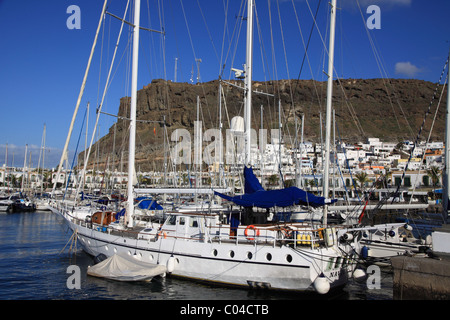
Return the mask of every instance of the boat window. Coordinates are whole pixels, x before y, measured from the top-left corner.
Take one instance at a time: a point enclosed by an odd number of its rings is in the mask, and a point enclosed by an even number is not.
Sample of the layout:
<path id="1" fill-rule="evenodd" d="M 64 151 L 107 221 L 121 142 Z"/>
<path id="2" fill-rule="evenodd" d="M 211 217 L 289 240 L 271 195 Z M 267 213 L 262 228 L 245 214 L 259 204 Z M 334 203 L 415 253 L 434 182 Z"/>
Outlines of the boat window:
<path id="1" fill-rule="evenodd" d="M 326 270 L 331 270 L 334 264 L 334 257 L 330 257 L 328 262 Z"/>
<path id="2" fill-rule="evenodd" d="M 169 217 L 166 223 L 168 225 L 175 225 L 176 223 L 176 217 L 177 216 L 173 215 Z"/>
<path id="3" fill-rule="evenodd" d="M 191 220 L 190 218 L 190 222 L 189 226 L 192 227 L 198 227 L 198 223 L 196 219 L 194 218 L 192 218 Z"/>
<path id="4" fill-rule="evenodd" d="M 338 257 L 336 260 L 334 267 L 335 269 L 339 268 L 342 261 L 342 257 Z"/>
<path id="5" fill-rule="evenodd" d="M 378 236 L 383 236 L 384 234 L 385 233 L 379 230 L 376 230 L 374 234 Z"/>
<path id="6" fill-rule="evenodd" d="M 178 224 L 179 222 L 179 225 L 185 225 L 185 217 L 180 217 L 179 220 Z"/>

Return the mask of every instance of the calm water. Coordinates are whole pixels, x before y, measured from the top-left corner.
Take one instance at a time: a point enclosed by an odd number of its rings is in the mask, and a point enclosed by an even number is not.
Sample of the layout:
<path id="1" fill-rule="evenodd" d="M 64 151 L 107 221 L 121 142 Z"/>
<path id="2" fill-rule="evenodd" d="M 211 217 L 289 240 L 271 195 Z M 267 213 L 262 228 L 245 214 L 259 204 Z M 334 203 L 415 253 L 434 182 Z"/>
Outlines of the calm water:
<path id="1" fill-rule="evenodd" d="M 316 299 L 353 300 L 392 300 L 392 273 L 382 270 L 381 277 L 381 289 L 368 289 L 365 283 L 351 282 L 340 294 L 325 297 L 314 294 L 291 294 L 271 292 L 252 291 L 241 289 L 220 288 L 168 277 L 164 279 L 154 279 L 148 283 L 126 283 L 94 278 L 86 275 L 87 266 L 93 264 L 93 259 L 82 251 L 79 246 L 75 254 L 69 254 L 70 240 L 72 234 L 61 218 L 50 212 L 0 214 L 0 300 L 85 300 L 89 299 L 136 300 L 286 300 Z M 71 273 L 67 273 L 67 268 L 71 265 L 78 265 L 81 270 L 81 289 L 68 289 L 66 282 Z"/>

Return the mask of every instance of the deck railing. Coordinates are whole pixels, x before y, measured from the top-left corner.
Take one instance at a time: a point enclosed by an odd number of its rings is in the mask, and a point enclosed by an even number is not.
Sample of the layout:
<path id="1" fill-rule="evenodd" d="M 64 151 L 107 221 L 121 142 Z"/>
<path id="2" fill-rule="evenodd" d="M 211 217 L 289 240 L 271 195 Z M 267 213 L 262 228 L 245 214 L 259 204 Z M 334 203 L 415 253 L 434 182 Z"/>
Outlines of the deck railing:
<path id="1" fill-rule="evenodd" d="M 174 238 L 178 239 L 210 242 L 243 244 L 280 246 L 285 245 L 295 248 L 309 248 L 313 249 L 330 245 L 326 237 L 331 237 L 334 242 L 336 241 L 336 231 L 331 228 L 326 229 L 322 228 L 311 229 L 309 225 L 300 223 L 290 225 L 292 227 L 259 225 L 251 226 L 241 226 L 234 228 L 235 232 L 233 234 L 230 224 L 223 224 L 204 226 L 198 229 L 200 232 L 185 235 L 175 234 L 175 229 L 170 229 L 161 224 L 158 229 L 152 233 L 142 233 L 145 227 L 121 230 L 110 225 L 103 225 L 87 220 L 77 218 L 73 214 L 75 207 L 65 203 L 54 203 L 51 205 L 77 225 L 102 232 L 132 239 L 142 239 L 150 241 L 155 241 L 162 239 Z"/>

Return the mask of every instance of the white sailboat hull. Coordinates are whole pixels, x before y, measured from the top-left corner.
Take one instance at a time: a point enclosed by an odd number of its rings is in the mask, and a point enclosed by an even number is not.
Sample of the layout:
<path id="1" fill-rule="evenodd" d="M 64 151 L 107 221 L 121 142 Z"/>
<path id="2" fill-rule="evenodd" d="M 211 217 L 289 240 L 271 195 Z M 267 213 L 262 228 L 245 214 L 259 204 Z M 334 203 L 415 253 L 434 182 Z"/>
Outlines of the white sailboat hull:
<path id="1" fill-rule="evenodd" d="M 285 290 L 304 291 L 314 290 L 314 282 L 321 273 L 328 279 L 331 289 L 344 286 L 353 270 L 354 266 L 350 260 L 344 262 L 341 255 L 334 247 L 317 249 L 305 248 L 294 249 L 288 246 L 281 246 L 268 243 L 262 244 L 253 242 L 239 243 L 232 241 L 205 240 L 201 238 L 194 239 L 180 236 L 175 237 L 162 234 L 156 237 L 156 233 L 145 236 L 140 234 L 134 237 L 124 237 L 125 232 L 120 232 L 104 227 L 98 227 L 90 228 L 89 224 L 71 221 L 69 214 L 56 211 L 66 220 L 70 227 L 77 234 L 79 242 L 85 252 L 93 256 L 103 254 L 108 257 L 116 254 L 132 256 L 141 261 L 166 266 L 170 275 L 174 276 L 227 285 Z"/>

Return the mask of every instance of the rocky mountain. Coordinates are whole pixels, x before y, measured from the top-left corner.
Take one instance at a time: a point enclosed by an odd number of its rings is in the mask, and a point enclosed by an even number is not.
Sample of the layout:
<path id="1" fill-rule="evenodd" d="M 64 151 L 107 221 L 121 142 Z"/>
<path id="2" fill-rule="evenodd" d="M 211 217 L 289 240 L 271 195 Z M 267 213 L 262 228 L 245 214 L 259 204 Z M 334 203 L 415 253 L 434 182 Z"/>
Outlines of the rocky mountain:
<path id="1" fill-rule="evenodd" d="M 334 82 L 333 95 L 333 105 L 335 110 L 336 138 L 349 143 L 363 142 L 369 137 L 377 137 L 386 142 L 398 142 L 405 139 L 415 140 L 425 117 L 427 117 L 420 136 L 421 140 L 427 140 L 434 117 L 435 121 L 431 137 L 432 141 L 443 140 L 445 123 L 446 93 L 442 94 L 442 102 L 438 104 L 442 89 L 434 83 L 418 80 L 392 79 L 347 79 Z M 203 130 L 211 128 L 219 128 L 219 81 L 214 81 L 196 84 L 178 83 L 161 80 L 155 80 L 137 92 L 137 109 L 136 166 L 142 170 L 159 169 L 164 158 L 164 128 L 166 128 L 166 146 L 173 131 L 178 128 L 186 128 L 193 136 L 194 122 L 197 118 L 197 96 L 199 100 L 199 118 L 202 122 Z M 252 128 L 259 129 L 261 120 L 261 105 L 263 109 L 263 127 L 267 129 L 278 129 L 278 109 L 281 102 L 284 141 L 289 144 L 295 135 L 295 118 L 300 135 L 301 116 L 304 115 L 304 141 L 320 142 L 321 136 L 320 118 L 325 124 L 326 94 L 327 83 L 310 80 L 281 80 L 265 82 L 253 82 L 254 91 L 269 93 L 273 96 L 257 93 L 253 93 Z M 125 171 L 128 145 L 128 122 L 130 97 L 125 97 L 120 99 L 117 124 L 109 129 L 109 133 L 100 140 L 100 156 L 93 154 L 89 159 L 96 160 L 102 165 L 109 161 L 116 164 L 118 169 L 121 162 Z M 243 116 L 243 90 L 228 84 L 223 84 L 222 117 L 225 129 L 229 128 L 229 121 L 236 115 Z M 78 163 L 82 164 L 83 155 L 81 152 Z M 239 81 L 230 81 L 235 84 L 244 85 Z M 439 108 L 435 119 L 435 113 L 439 104 Z"/>

